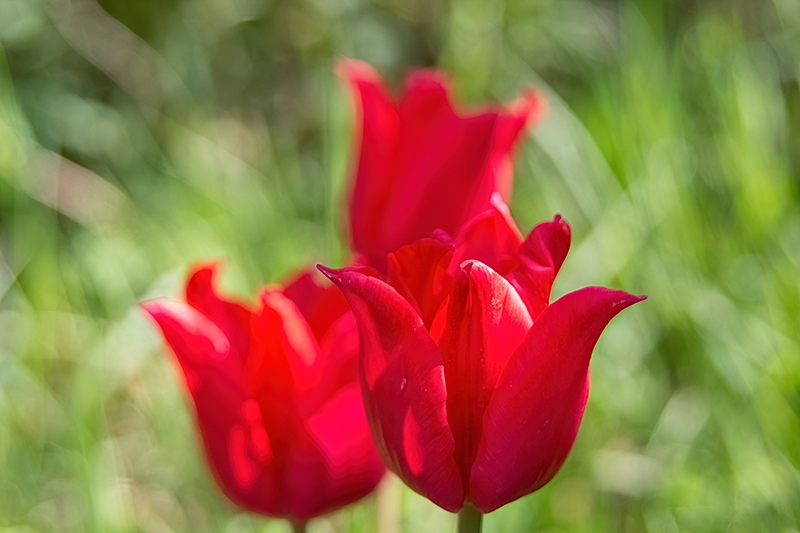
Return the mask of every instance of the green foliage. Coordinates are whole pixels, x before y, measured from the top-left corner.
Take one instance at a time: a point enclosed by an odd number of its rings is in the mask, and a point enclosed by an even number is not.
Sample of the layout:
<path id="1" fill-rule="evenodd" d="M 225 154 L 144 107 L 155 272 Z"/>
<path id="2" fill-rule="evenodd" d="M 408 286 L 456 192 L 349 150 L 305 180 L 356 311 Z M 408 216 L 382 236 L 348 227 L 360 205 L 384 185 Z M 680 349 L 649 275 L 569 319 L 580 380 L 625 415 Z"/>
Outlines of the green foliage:
<path id="1" fill-rule="evenodd" d="M 208 258 L 225 259 L 224 285 L 242 297 L 312 261 L 342 265 L 347 253 L 341 235 L 351 124 L 350 102 L 331 72 L 334 59 L 345 54 L 370 61 L 397 85 L 412 65 L 438 65 L 452 73 L 465 104 L 511 99 L 522 87 L 535 86 L 547 93 L 550 111 L 518 153 L 512 211 L 524 230 L 560 211 L 573 225 L 574 244 L 556 288 L 558 295 L 586 284 L 601 284 L 649 295 L 649 300 L 614 321 L 594 353 L 591 402 L 575 450 L 551 485 L 486 517 L 485 531 L 797 532 L 800 519 L 800 139 L 800 10 L 796 0 L 766 2 L 570 1 L 228 0 L 0 0 L 0 531 L 206 531 L 245 532 L 288 531 L 288 525 L 239 513 L 221 497 L 206 470 L 178 382 L 158 336 L 135 305 L 144 298 L 178 294 L 189 263 Z M 453 530 L 455 519 L 392 480 L 378 497 L 312 524 L 311 531 L 372 531 L 380 520 L 388 531 Z"/>

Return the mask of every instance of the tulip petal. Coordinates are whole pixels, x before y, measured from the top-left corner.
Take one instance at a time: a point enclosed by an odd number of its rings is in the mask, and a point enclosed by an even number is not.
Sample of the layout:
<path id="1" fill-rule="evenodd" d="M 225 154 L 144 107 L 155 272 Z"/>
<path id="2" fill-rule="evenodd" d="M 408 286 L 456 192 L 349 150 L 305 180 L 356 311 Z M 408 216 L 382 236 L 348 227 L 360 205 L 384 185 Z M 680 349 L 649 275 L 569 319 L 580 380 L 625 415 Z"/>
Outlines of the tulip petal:
<path id="1" fill-rule="evenodd" d="M 526 338 L 501 373 L 483 419 L 483 434 L 471 473 L 469 494 L 472 502 L 483 512 L 489 512 L 543 486 L 557 473 L 569 453 L 579 428 L 588 395 L 588 371 L 591 354 L 600 335 L 610 320 L 625 308 L 645 298 L 601 287 L 587 287 L 564 296 L 546 308 L 534 323 Z"/>
<path id="2" fill-rule="evenodd" d="M 272 477 L 267 472 L 274 456 L 258 404 L 251 398 L 243 379 L 241 362 L 231 349 L 231 345 L 217 326 L 194 308 L 182 303 L 162 300 L 143 303 L 142 307 L 158 324 L 178 361 L 194 403 L 197 422 L 211 469 L 219 484 L 230 499 L 240 505 L 254 511 L 272 514 L 280 513 L 280 493 Z"/>
<path id="3" fill-rule="evenodd" d="M 385 472 L 385 468 L 375 448 L 366 418 L 358 382 L 351 382 L 305 422 L 305 430 L 315 448 L 310 453 L 290 455 L 287 471 L 290 477 L 287 481 L 296 497 L 292 503 L 293 514 L 301 518 L 316 516 L 364 497 L 373 490 Z M 302 472 L 310 468 L 313 472 Z"/>
<path id="4" fill-rule="evenodd" d="M 340 290 L 332 285 L 325 279 L 320 277 L 318 272 L 305 268 L 285 286 L 283 293 L 286 297 L 292 300 L 305 318 L 317 341 L 321 341 L 332 325 L 343 315 L 349 312 L 349 307 Z"/>
<path id="5" fill-rule="evenodd" d="M 385 234 L 386 244 L 392 249 L 424 237 L 438 228 L 453 235 L 465 221 L 485 209 L 495 188 L 494 159 L 494 135 L 499 123 L 505 119 L 501 112 L 487 112 L 466 116 L 458 116 L 449 98 L 449 80 L 435 71 L 416 71 L 409 77 L 403 97 L 399 105 L 400 131 L 395 171 L 402 177 L 402 186 L 395 189 L 394 201 L 387 204 L 384 219 L 391 222 Z"/>
<path id="6" fill-rule="evenodd" d="M 469 476 L 482 431 L 484 410 L 488 404 L 498 376 L 508 360 L 523 340 L 532 323 L 525 306 L 509 283 L 492 269 L 477 261 L 465 263 L 461 275 L 457 277 L 449 301 L 446 324 L 439 345 L 444 362 L 447 391 L 447 418 L 456 444 L 455 459 L 459 467 L 465 490 L 469 488 Z"/>
<path id="7" fill-rule="evenodd" d="M 437 238 L 424 238 L 402 247 L 396 252 L 388 255 L 388 281 L 416 310 L 429 330 L 438 310 L 449 293 L 452 278 L 447 271 L 453 255 L 453 244 Z"/>
<path id="8" fill-rule="evenodd" d="M 457 235 L 455 244 L 456 248 L 451 265 L 451 271 L 455 272 L 465 260 L 477 260 L 485 264 L 500 274 L 504 274 L 513 268 L 518 262 L 517 255 L 523 240 L 522 235 L 513 219 L 507 206 L 498 192 L 492 194 L 491 203 L 488 210 L 474 217 L 462 227 Z"/>
<path id="9" fill-rule="evenodd" d="M 390 98 L 379 75 L 366 63 L 345 58 L 336 65 L 337 74 L 350 85 L 356 105 L 356 128 L 354 147 L 358 152 L 358 160 L 349 212 L 353 247 L 367 257 L 371 263 L 381 268 L 385 264 L 385 254 L 397 248 L 389 248 L 383 245 L 385 225 L 379 222 L 397 187 L 398 174 L 392 171 L 389 165 L 395 160 L 398 139 L 400 134 L 400 120 L 396 107 Z"/>
<path id="10" fill-rule="evenodd" d="M 294 403 L 303 404 L 305 409 L 312 409 L 319 400 L 312 392 L 320 383 L 319 347 L 307 323 L 295 304 L 279 291 L 267 289 L 261 293 L 261 309 L 253 315 L 252 327 L 253 333 L 253 347 L 245 369 L 245 374 L 256 397 L 260 398 L 262 408 L 272 424 L 272 418 L 282 416 L 290 409 L 286 406 Z"/>
<path id="11" fill-rule="evenodd" d="M 358 383 L 359 377 L 358 357 L 359 353 L 359 336 L 358 327 L 354 315 L 349 311 L 342 316 L 331 326 L 319 345 L 322 365 L 321 374 L 325 379 L 326 394 L 334 393 L 347 384 L 352 383 Z"/>
<path id="12" fill-rule="evenodd" d="M 219 297 L 214 287 L 219 266 L 216 262 L 196 268 L 192 273 L 187 282 L 185 293 L 187 303 L 196 309 L 211 321 L 220 329 L 231 344 L 234 352 L 243 361 L 247 358 L 250 348 L 250 312 L 245 305 L 233 301 L 225 300 Z"/>
<path id="13" fill-rule="evenodd" d="M 535 226 L 519 249 L 517 256 L 517 265 L 504 275 L 521 296 L 531 315 L 535 320 L 548 305 L 553 284 L 562 264 L 569 250 L 571 239 L 571 230 L 569 225 L 560 215 L 556 215 L 553 221 L 541 223 Z"/>
<path id="14" fill-rule="evenodd" d="M 462 507 L 464 499 L 463 487 L 453 456 L 455 445 L 447 420 L 444 372 L 440 352 L 428 334 L 419 315 L 397 291 L 382 281 L 353 269 L 332 270 L 319 267 L 344 293 L 359 325 L 361 345 L 361 380 L 366 412 L 377 447 L 387 465 L 413 489 L 445 509 L 454 512 Z"/>

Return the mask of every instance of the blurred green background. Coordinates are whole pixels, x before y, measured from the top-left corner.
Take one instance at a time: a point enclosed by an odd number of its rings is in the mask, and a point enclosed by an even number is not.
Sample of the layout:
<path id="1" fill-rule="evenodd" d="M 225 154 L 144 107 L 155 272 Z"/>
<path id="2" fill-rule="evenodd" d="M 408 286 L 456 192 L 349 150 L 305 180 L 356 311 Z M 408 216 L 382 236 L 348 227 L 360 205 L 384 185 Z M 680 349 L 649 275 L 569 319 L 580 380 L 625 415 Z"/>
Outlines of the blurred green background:
<path id="1" fill-rule="evenodd" d="M 591 283 L 649 295 L 649 300 L 615 318 L 595 350 L 589 409 L 573 452 L 560 474 L 544 489 L 486 517 L 485 532 L 796 532 L 800 525 L 800 3 L 796 0 L 489 1 L 463 0 L 0 0 L 0 532 L 288 532 L 287 524 L 241 513 L 221 497 L 206 471 L 183 396 L 161 340 L 135 305 L 144 298 L 178 294 L 189 263 L 206 258 L 226 259 L 223 286 L 244 297 L 311 260 L 340 265 L 346 254 L 340 235 L 352 122 L 351 101 L 332 73 L 332 62 L 342 55 L 368 60 L 397 87 L 410 67 L 438 65 L 452 74 L 464 106 L 512 99 L 523 87 L 537 87 L 548 95 L 550 111 L 519 147 L 512 210 L 523 231 L 561 212 L 573 226 L 574 244 L 556 288 L 557 295 Z M 384 533 L 454 530 L 453 517 L 390 480 L 376 498 L 312 523 L 311 532 L 374 531 L 380 521 Z"/>

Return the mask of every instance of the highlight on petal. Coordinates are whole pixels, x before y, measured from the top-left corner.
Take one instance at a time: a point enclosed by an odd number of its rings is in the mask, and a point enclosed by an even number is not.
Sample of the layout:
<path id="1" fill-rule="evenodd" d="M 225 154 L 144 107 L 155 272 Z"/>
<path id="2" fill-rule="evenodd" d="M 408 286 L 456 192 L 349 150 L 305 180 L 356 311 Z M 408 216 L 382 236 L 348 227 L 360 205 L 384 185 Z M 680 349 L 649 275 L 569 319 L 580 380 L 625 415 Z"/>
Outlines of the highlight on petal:
<path id="1" fill-rule="evenodd" d="M 245 368 L 245 372 L 254 394 L 262 400 L 262 406 L 270 416 L 273 410 L 281 411 L 287 409 L 287 402 L 307 400 L 308 393 L 318 385 L 320 380 L 319 348 L 311 330 L 296 305 L 279 291 L 269 289 L 265 289 L 260 296 L 261 309 L 253 315 L 252 327 L 253 333 L 253 347 Z"/>
<path id="2" fill-rule="evenodd" d="M 298 492 L 305 501 L 301 504 L 306 508 L 303 515 L 315 516 L 357 500 L 369 494 L 376 486 L 386 471 L 373 444 L 363 405 L 359 382 L 352 382 L 344 387 L 315 413 L 305 421 L 305 430 L 315 445 L 321 468 L 317 475 L 306 477 L 308 488 Z"/>
<path id="3" fill-rule="evenodd" d="M 359 353 L 359 336 L 358 327 L 354 317 L 348 306 L 348 312 L 343 315 L 331 326 L 323 339 L 319 343 L 321 363 L 320 373 L 324 380 L 324 389 L 327 396 L 350 383 L 358 383 L 359 379 L 358 357 Z"/>
<path id="4" fill-rule="evenodd" d="M 445 327 L 439 345 L 442 354 L 447 390 L 447 418 L 456 444 L 455 459 L 460 471 L 465 491 L 469 488 L 470 471 L 483 429 L 483 415 L 501 371 L 525 337 L 532 321 L 523 303 L 508 282 L 492 269 L 476 260 L 465 263 L 455 283 L 450 297 Z"/>
<path id="5" fill-rule="evenodd" d="M 274 503 L 279 499 L 277 486 L 267 472 L 273 458 L 273 453 L 258 405 L 251 399 L 243 378 L 241 362 L 219 328 L 195 309 L 183 303 L 163 300 L 142 303 L 142 307 L 158 324 L 177 359 L 184 374 L 195 409 L 197 423 L 212 472 L 225 493 L 232 501 L 252 510 L 273 514 L 281 511 Z"/>
<path id="6" fill-rule="evenodd" d="M 567 222 L 560 215 L 556 215 L 553 221 L 541 223 L 535 226 L 517 252 L 517 263 L 505 276 L 517 290 L 528 308 L 531 315 L 535 320 L 549 303 L 551 291 L 557 275 L 568 253 L 571 241 L 571 229 Z"/>
<path id="7" fill-rule="evenodd" d="M 287 515 L 303 520 L 325 513 L 348 504 L 365 496 L 375 488 L 385 471 L 373 443 L 366 420 L 358 382 L 354 382 L 341 390 L 295 428 L 283 459 L 282 478 Z"/>
<path id="8" fill-rule="evenodd" d="M 453 456 L 455 445 L 447 420 L 444 372 L 440 353 L 424 327 L 421 317 L 397 291 L 382 281 L 353 269 L 332 270 L 319 266 L 320 270 L 342 289 L 359 324 L 361 347 L 361 380 L 366 412 L 377 447 L 387 465 L 413 489 L 445 509 L 454 512 L 462 507 L 464 499 L 463 487 Z"/>
<path id="9" fill-rule="evenodd" d="M 624 292 L 600 287 L 588 287 L 566 295 L 547 307 L 535 321 L 528 335 L 502 371 L 483 418 L 483 433 L 471 474 L 470 495 L 472 501 L 482 512 L 489 512 L 543 486 L 557 473 L 569 453 L 579 428 L 588 395 L 588 367 L 593 349 L 602 332 L 611 319 L 624 309 L 644 299 Z"/>

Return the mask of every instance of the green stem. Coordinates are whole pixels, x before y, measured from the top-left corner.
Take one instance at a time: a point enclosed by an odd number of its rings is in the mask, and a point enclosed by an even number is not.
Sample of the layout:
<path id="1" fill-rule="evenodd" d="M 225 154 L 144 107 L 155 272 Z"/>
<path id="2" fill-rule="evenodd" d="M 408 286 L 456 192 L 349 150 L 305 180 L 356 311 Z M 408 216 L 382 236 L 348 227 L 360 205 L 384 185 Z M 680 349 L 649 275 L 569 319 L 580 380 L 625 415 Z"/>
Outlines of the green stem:
<path id="1" fill-rule="evenodd" d="M 292 529 L 293 533 L 306 533 L 307 529 L 307 522 L 305 521 L 297 521 L 293 520 L 291 521 Z"/>
<path id="2" fill-rule="evenodd" d="M 480 533 L 482 528 L 482 513 L 478 510 L 470 503 L 466 503 L 462 509 L 458 514 L 458 533 Z"/>

